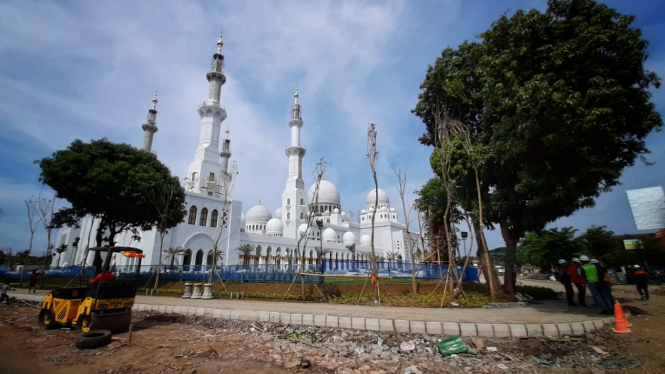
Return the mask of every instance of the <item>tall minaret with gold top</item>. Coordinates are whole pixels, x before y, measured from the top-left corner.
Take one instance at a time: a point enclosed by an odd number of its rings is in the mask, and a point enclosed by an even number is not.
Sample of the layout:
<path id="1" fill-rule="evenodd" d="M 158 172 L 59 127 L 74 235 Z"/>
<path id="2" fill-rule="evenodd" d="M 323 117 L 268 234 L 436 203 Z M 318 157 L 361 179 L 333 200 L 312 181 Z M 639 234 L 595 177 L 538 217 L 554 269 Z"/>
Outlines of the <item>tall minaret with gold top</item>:
<path id="1" fill-rule="evenodd" d="M 288 158 L 288 177 L 286 183 L 286 187 L 282 195 L 282 207 L 281 218 L 283 225 L 283 236 L 295 238 L 298 226 L 303 222 L 307 220 L 307 195 L 302 174 L 302 162 L 306 152 L 305 148 L 301 147 L 300 140 L 300 130 L 303 126 L 303 122 L 301 116 L 301 107 L 298 102 L 299 96 L 297 86 L 294 96 L 294 103 L 291 107 L 291 117 L 289 121 L 289 125 L 291 130 L 291 144 L 286 148 L 285 152 Z"/>
<path id="2" fill-rule="evenodd" d="M 222 173 L 225 169 L 222 163 L 219 146 L 221 124 L 227 117 L 226 111 L 220 104 L 221 87 L 227 81 L 223 72 L 224 62 L 224 57 L 221 52 L 223 45 L 221 32 L 217 45 L 217 51 L 213 54 L 210 68 L 206 75 L 209 84 L 207 100 L 200 104 L 197 111 L 201 119 L 199 143 L 195 154 L 194 161 L 190 164 L 186 181 L 186 191 L 219 197 L 219 188 Z M 230 155 L 227 148 L 226 152 Z"/>
<path id="3" fill-rule="evenodd" d="M 142 150 L 149 152 L 151 152 L 154 134 L 158 131 L 158 127 L 156 125 L 156 117 L 157 113 L 156 109 L 157 99 L 157 92 L 155 92 L 155 95 L 152 101 L 153 103 L 152 107 L 149 111 L 147 117 L 147 122 L 141 126 L 144 132 L 144 136 L 142 146 Z"/>

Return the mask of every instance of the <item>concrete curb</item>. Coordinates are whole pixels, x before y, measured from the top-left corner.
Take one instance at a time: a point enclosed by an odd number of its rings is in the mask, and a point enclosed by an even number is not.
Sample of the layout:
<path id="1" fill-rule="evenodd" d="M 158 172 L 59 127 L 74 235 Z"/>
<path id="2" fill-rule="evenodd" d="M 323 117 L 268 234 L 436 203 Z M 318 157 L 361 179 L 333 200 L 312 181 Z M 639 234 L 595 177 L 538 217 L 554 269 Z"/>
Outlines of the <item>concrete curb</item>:
<path id="1" fill-rule="evenodd" d="M 449 335 L 513 338 L 532 336 L 544 336 L 577 335 L 598 330 L 615 322 L 613 316 L 604 318 L 579 322 L 548 324 L 505 324 L 467 323 L 395 320 L 396 331 L 414 334 Z M 134 303 L 134 311 L 158 311 L 163 313 L 202 316 L 207 318 L 267 322 L 297 325 L 304 325 L 362 330 L 392 332 L 392 320 L 371 318 L 284 313 L 214 308 L 190 307 L 173 306 L 164 304 L 150 304 Z M 44 296 L 32 294 L 11 294 L 18 299 L 41 302 Z M 630 317 L 630 312 L 625 314 Z"/>

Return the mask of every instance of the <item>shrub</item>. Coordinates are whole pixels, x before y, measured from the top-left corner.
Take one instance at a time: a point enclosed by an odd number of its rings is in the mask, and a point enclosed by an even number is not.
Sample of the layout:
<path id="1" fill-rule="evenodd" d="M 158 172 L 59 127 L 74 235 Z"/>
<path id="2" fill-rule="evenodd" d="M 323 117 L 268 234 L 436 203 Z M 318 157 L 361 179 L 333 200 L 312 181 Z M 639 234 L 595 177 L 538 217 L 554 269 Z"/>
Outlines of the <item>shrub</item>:
<path id="1" fill-rule="evenodd" d="M 558 296 L 557 292 L 552 289 L 547 287 L 533 286 L 517 286 L 516 291 L 530 296 L 536 300 L 558 300 Z"/>

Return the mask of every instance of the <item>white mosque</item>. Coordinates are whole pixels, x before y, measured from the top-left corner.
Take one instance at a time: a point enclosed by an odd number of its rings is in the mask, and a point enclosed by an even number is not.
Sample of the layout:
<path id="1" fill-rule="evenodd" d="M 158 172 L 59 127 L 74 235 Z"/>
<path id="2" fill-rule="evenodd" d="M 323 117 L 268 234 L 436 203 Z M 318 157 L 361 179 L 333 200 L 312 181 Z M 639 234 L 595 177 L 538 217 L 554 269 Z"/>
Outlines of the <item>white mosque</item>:
<path id="1" fill-rule="evenodd" d="M 390 205 L 389 196 L 382 190 L 378 189 L 378 203 L 375 207 L 376 190 L 368 191 L 365 208 L 354 221 L 343 210 L 339 191 L 331 181 L 321 179 L 316 198 L 316 183 L 306 191 L 302 173 L 302 161 L 306 152 L 300 143 L 300 133 L 303 123 L 296 87 L 289 123 L 292 144 L 285 150 L 288 161 L 288 175 L 279 207 L 273 212 L 259 202 L 243 214 L 243 202 L 223 199 L 232 173 L 229 169 L 230 143 L 228 127 L 220 148 L 221 125 L 227 116 L 225 108 L 220 105 L 220 91 L 226 80 L 223 70 L 224 58 L 221 52 L 223 45 L 221 35 L 210 68 L 206 75 L 209 85 L 208 98 L 198 106 L 197 111 L 201 119 L 199 143 L 184 181 L 188 213 L 185 221 L 169 231 L 165 238 L 163 248 L 182 248 L 186 251 L 176 258 L 176 263 L 194 271 L 212 263 L 213 241 L 218 240 L 218 247 L 223 253 L 217 265 L 232 265 L 241 264 L 286 266 L 299 264 L 312 265 L 324 259 L 336 264 L 335 268 L 346 269 L 353 256 L 348 247 L 355 245 L 356 259 L 368 259 L 371 248 L 371 215 L 376 210 L 374 237 L 376 255 L 387 258 L 389 253 L 396 254 L 404 261 L 409 261 L 408 239 L 414 243 L 414 253 L 418 248 L 417 234 L 407 235 L 406 226 L 399 222 L 396 209 Z M 86 216 L 79 228 L 69 227 L 59 231 L 55 247 L 67 244 L 67 251 L 53 260 L 52 267 L 83 264 L 86 244 L 93 245 L 98 222 Z M 156 266 L 159 262 L 160 239 L 156 230 L 140 232 L 140 241 L 133 240 L 130 231 L 116 236 L 116 245 L 140 247 L 147 257 L 142 260 L 143 265 Z M 156 95 L 145 125 L 142 149 L 150 152 L 156 131 L 157 99 Z M 114 263 L 120 267 L 135 265 L 138 259 L 117 256 Z M 237 248 L 247 243 L 254 249 L 248 260 Z M 316 248 L 322 245 L 325 250 L 319 259 Z M 164 250 L 162 264 L 169 264 L 170 260 Z M 219 236 L 222 219 L 226 219 L 227 225 Z M 306 235 L 308 244 L 304 247 L 305 240 L 299 240 Z M 307 220 L 311 213 L 313 220 Z M 321 228 L 315 221 L 322 223 Z"/>

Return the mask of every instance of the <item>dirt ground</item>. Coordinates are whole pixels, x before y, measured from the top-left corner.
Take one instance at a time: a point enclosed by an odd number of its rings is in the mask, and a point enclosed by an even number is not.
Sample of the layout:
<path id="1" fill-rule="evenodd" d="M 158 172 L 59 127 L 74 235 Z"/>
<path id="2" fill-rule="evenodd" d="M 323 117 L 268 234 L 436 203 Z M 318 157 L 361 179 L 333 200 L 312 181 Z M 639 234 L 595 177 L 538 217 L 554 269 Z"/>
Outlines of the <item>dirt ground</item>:
<path id="1" fill-rule="evenodd" d="M 573 340 L 523 339 L 485 339 L 485 346 L 497 346 L 499 354 L 480 352 L 475 355 L 460 354 L 458 358 L 444 358 L 426 347 L 429 339 L 435 343 L 437 337 L 401 336 L 400 340 L 422 341 L 423 355 L 396 353 L 397 339 L 383 336 L 387 342 L 381 344 L 394 347 L 372 358 L 366 353 L 360 354 L 357 347 L 362 347 L 363 340 L 376 342 L 378 335 L 370 332 L 322 331 L 320 340 L 323 344 L 285 338 L 285 334 L 304 335 L 288 327 L 273 326 L 271 331 L 260 332 L 247 322 L 225 321 L 144 312 L 134 313 L 134 330 L 129 344 L 127 333 L 116 335 L 110 345 L 98 349 L 78 350 L 74 344 L 80 334 L 72 330 L 40 330 L 37 325 L 38 307 L 34 304 L 16 300 L 11 306 L 0 305 L 0 373 L 234 373 L 240 371 L 248 373 L 342 372 L 365 373 L 433 373 L 437 372 L 558 373 L 665 373 L 665 287 L 651 287 L 651 300 L 643 303 L 632 286 L 615 286 L 614 293 L 625 309 L 633 312 L 631 334 L 616 334 L 609 328 Z M 335 349 L 335 344 L 352 345 L 348 352 Z M 465 340 L 473 348 L 471 338 Z M 594 351 L 595 346 L 606 354 Z"/>

